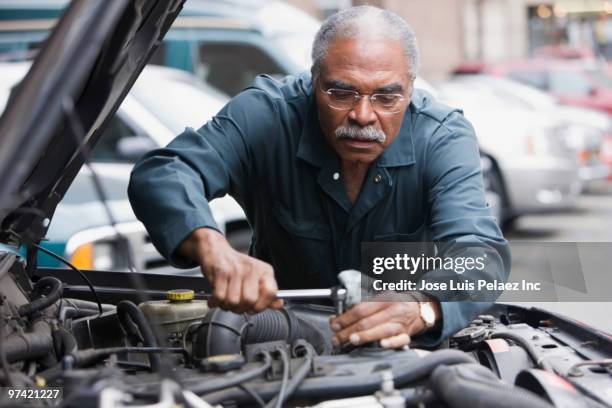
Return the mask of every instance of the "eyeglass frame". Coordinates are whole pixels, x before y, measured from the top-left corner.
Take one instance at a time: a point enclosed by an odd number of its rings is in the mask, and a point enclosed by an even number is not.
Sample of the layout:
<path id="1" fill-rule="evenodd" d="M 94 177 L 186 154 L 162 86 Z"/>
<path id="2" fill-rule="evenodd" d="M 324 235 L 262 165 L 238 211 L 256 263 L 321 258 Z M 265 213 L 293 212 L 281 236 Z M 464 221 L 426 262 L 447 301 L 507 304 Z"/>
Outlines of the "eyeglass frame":
<path id="1" fill-rule="evenodd" d="M 375 101 L 377 95 L 392 96 L 396 96 L 400 98 L 399 101 L 401 103 L 406 99 L 404 95 L 400 93 L 384 93 L 362 94 L 357 91 L 347 89 L 333 88 L 324 89 L 322 86 L 318 88 L 329 97 L 331 97 L 330 91 L 335 90 L 339 91 L 352 93 L 354 96 L 354 102 L 352 108 L 340 108 L 333 106 L 328 102 L 327 105 L 331 108 L 335 110 L 342 111 L 349 111 L 355 108 L 360 100 L 363 98 L 369 99 L 373 110 L 380 114 L 395 114 L 402 111 L 401 107 L 399 110 L 390 112 L 378 111 L 372 101 Z"/>

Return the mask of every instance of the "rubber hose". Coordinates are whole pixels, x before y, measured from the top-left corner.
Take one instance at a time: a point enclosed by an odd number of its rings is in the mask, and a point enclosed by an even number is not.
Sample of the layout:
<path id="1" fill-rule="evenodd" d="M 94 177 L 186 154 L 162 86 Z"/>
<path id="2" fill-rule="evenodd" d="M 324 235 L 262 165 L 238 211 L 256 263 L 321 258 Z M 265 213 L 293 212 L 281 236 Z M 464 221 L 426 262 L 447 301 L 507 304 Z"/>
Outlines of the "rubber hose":
<path id="1" fill-rule="evenodd" d="M 250 324 L 247 328 L 244 339 L 246 344 L 251 344 L 274 340 L 290 340 L 291 330 L 290 314 L 286 309 L 278 310 L 268 309 L 260 313 L 254 314 L 251 318 L 247 315 Z"/>
<path id="2" fill-rule="evenodd" d="M 273 398 L 266 406 L 267 407 L 284 406 L 284 402 L 290 398 L 301 383 L 311 370 L 315 352 L 311 345 L 298 340 L 298 347 L 302 347 L 305 351 L 304 360 L 292 376 L 280 401 L 278 401 L 280 394 Z"/>
<path id="3" fill-rule="evenodd" d="M 155 337 L 152 329 L 148 321 L 141 310 L 132 301 L 124 300 L 117 303 L 117 316 L 122 327 L 129 332 L 132 322 L 137 326 L 143 340 L 143 345 L 146 347 L 158 347 L 157 341 Z M 161 364 L 161 359 L 159 355 L 155 354 L 149 354 L 149 362 L 153 371 L 159 371 Z"/>
<path id="4" fill-rule="evenodd" d="M 217 392 L 203 397 L 208 404 L 215 405 L 219 405 L 224 401 L 231 401 L 236 404 L 247 404 L 253 402 L 253 398 L 246 390 L 235 387 L 229 389 Z M 407 407 L 418 406 L 428 406 L 439 401 L 433 393 L 429 390 L 424 390 L 421 388 L 399 389 L 400 394 L 404 399 Z M 268 389 L 264 390 L 257 386 L 256 391 L 257 395 L 263 399 L 273 397 L 275 394 Z M 341 399 L 340 396 L 329 395 L 329 399 Z M 319 399 L 316 395 L 312 395 L 312 398 Z M 294 397 L 300 397 L 300 394 L 295 394 Z M 362 395 L 356 392 L 355 396 Z M 379 388 L 380 386 L 380 377 L 379 379 Z M 253 385 L 251 388 L 256 389 Z"/>
<path id="5" fill-rule="evenodd" d="M 145 353 L 149 355 L 153 355 L 161 353 L 179 353 L 186 357 L 188 356 L 188 352 L 182 348 L 154 347 L 111 347 L 107 348 L 78 350 L 67 356 L 70 360 L 70 364 L 76 367 L 87 367 L 95 364 L 113 354 L 126 353 Z"/>
<path id="6" fill-rule="evenodd" d="M 61 333 L 59 328 L 55 329 L 51 332 L 53 342 L 54 352 L 55 357 L 59 359 L 62 354 L 62 344 Z"/>
<path id="7" fill-rule="evenodd" d="M 525 350 L 532 360 L 536 366 L 546 371 L 553 372 L 552 366 L 545 361 L 540 358 L 535 350 L 531 344 L 527 340 L 520 336 L 514 333 L 506 331 L 493 333 L 490 337 L 492 339 L 507 339 L 512 341 L 519 346 Z"/>
<path id="8" fill-rule="evenodd" d="M 194 345 L 194 356 L 201 358 L 224 354 L 240 354 L 243 350 L 243 345 L 263 342 L 283 340 L 290 344 L 301 336 L 300 325 L 297 319 L 292 312 L 286 309 L 276 310 L 269 309 L 253 315 L 239 314 L 216 308 L 210 310 L 204 318 L 197 332 L 196 341 Z"/>
<path id="9" fill-rule="evenodd" d="M 20 361 L 26 359 L 31 360 L 35 360 L 46 356 L 54 351 L 54 344 L 50 328 L 46 322 L 39 320 L 32 325 L 32 331 L 27 333 L 12 334 L 3 340 L 3 350 L 9 363 Z"/>
<path id="10" fill-rule="evenodd" d="M 253 379 L 261 376 L 272 366 L 272 359 L 269 353 L 262 353 L 264 359 L 262 363 L 255 368 L 247 370 L 243 370 L 224 376 L 213 379 L 206 382 L 198 380 L 198 384 L 192 387 L 187 387 L 183 382 L 183 387 L 197 394 L 204 394 L 209 393 L 226 388 L 236 386 Z M 130 393 L 136 397 L 147 398 L 155 398 L 158 396 L 158 392 L 142 391 L 135 391 L 135 392 Z"/>
<path id="11" fill-rule="evenodd" d="M 486 408 L 554 408 L 549 403 L 530 391 L 504 383 L 500 380 L 489 370 L 481 365 L 473 364 L 464 364 L 451 367 L 447 366 L 438 366 L 431 375 L 429 384 L 437 395 L 451 408 L 469 408 L 473 407 Z"/>
<path id="12" fill-rule="evenodd" d="M 380 373 L 376 372 L 363 375 L 334 376 L 305 378 L 293 394 L 293 398 L 341 398 L 373 393 L 380 389 L 381 379 Z M 394 383 L 397 388 L 405 386 L 409 383 L 424 379 L 437 367 L 441 365 L 452 365 L 466 363 L 475 363 L 475 361 L 465 353 L 455 350 L 440 350 L 401 366 L 393 367 Z M 213 405 L 229 400 L 242 403 L 250 401 L 250 396 L 239 388 L 235 387 L 216 392 L 202 396 L 206 401 Z M 280 387 L 280 381 L 257 383 L 257 392 L 264 400 L 272 398 L 277 395 Z M 204 394 L 193 390 L 197 394 Z"/>
<path id="13" fill-rule="evenodd" d="M 61 347 L 61 355 L 71 354 L 77 351 L 77 344 L 75 339 L 73 335 L 68 331 L 62 328 L 60 329 Z"/>
<path id="14" fill-rule="evenodd" d="M 18 308 L 18 313 L 20 317 L 25 317 L 42 310 L 50 306 L 60 299 L 63 293 L 62 283 L 59 279 L 52 277 L 44 277 L 39 280 L 35 284 L 31 294 L 33 300 L 29 303 L 22 305 Z M 44 294 L 47 289 L 47 293 L 45 296 Z"/>

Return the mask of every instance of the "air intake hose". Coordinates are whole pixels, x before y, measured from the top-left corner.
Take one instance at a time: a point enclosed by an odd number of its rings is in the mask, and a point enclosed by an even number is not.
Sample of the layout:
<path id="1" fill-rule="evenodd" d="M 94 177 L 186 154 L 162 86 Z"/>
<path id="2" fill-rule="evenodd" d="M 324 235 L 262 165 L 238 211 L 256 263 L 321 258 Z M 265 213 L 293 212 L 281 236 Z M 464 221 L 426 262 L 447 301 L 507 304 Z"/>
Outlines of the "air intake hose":
<path id="1" fill-rule="evenodd" d="M 291 345 L 295 340 L 303 337 L 302 330 L 303 323 L 299 321 L 293 313 L 287 309 L 275 310 L 269 309 L 257 314 L 238 314 L 217 308 L 209 310 L 198 329 L 193 352 L 195 357 L 202 358 L 223 354 L 240 354 L 243 350 L 244 345 L 272 341 L 285 341 Z"/>

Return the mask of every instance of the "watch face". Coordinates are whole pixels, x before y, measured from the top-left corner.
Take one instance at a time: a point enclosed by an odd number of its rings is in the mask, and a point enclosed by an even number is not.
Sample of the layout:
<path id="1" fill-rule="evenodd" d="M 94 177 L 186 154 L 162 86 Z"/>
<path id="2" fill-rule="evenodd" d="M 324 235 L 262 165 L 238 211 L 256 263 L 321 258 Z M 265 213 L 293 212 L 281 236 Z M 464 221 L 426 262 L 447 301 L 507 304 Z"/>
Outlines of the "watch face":
<path id="1" fill-rule="evenodd" d="M 420 306 L 420 314 L 427 327 L 432 327 L 435 323 L 435 313 L 432 307 L 429 303 L 421 303 Z"/>

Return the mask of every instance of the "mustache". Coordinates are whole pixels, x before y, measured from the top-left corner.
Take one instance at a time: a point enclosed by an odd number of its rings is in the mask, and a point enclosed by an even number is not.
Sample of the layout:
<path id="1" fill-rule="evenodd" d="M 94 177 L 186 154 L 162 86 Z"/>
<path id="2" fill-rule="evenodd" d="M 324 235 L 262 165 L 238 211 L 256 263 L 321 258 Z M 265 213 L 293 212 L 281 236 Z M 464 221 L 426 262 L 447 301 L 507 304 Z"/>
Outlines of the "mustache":
<path id="1" fill-rule="evenodd" d="M 385 133 L 381 130 L 372 125 L 364 127 L 353 125 L 344 125 L 337 128 L 334 132 L 336 139 L 350 139 L 357 140 L 374 141 L 383 144 L 386 139 Z"/>

